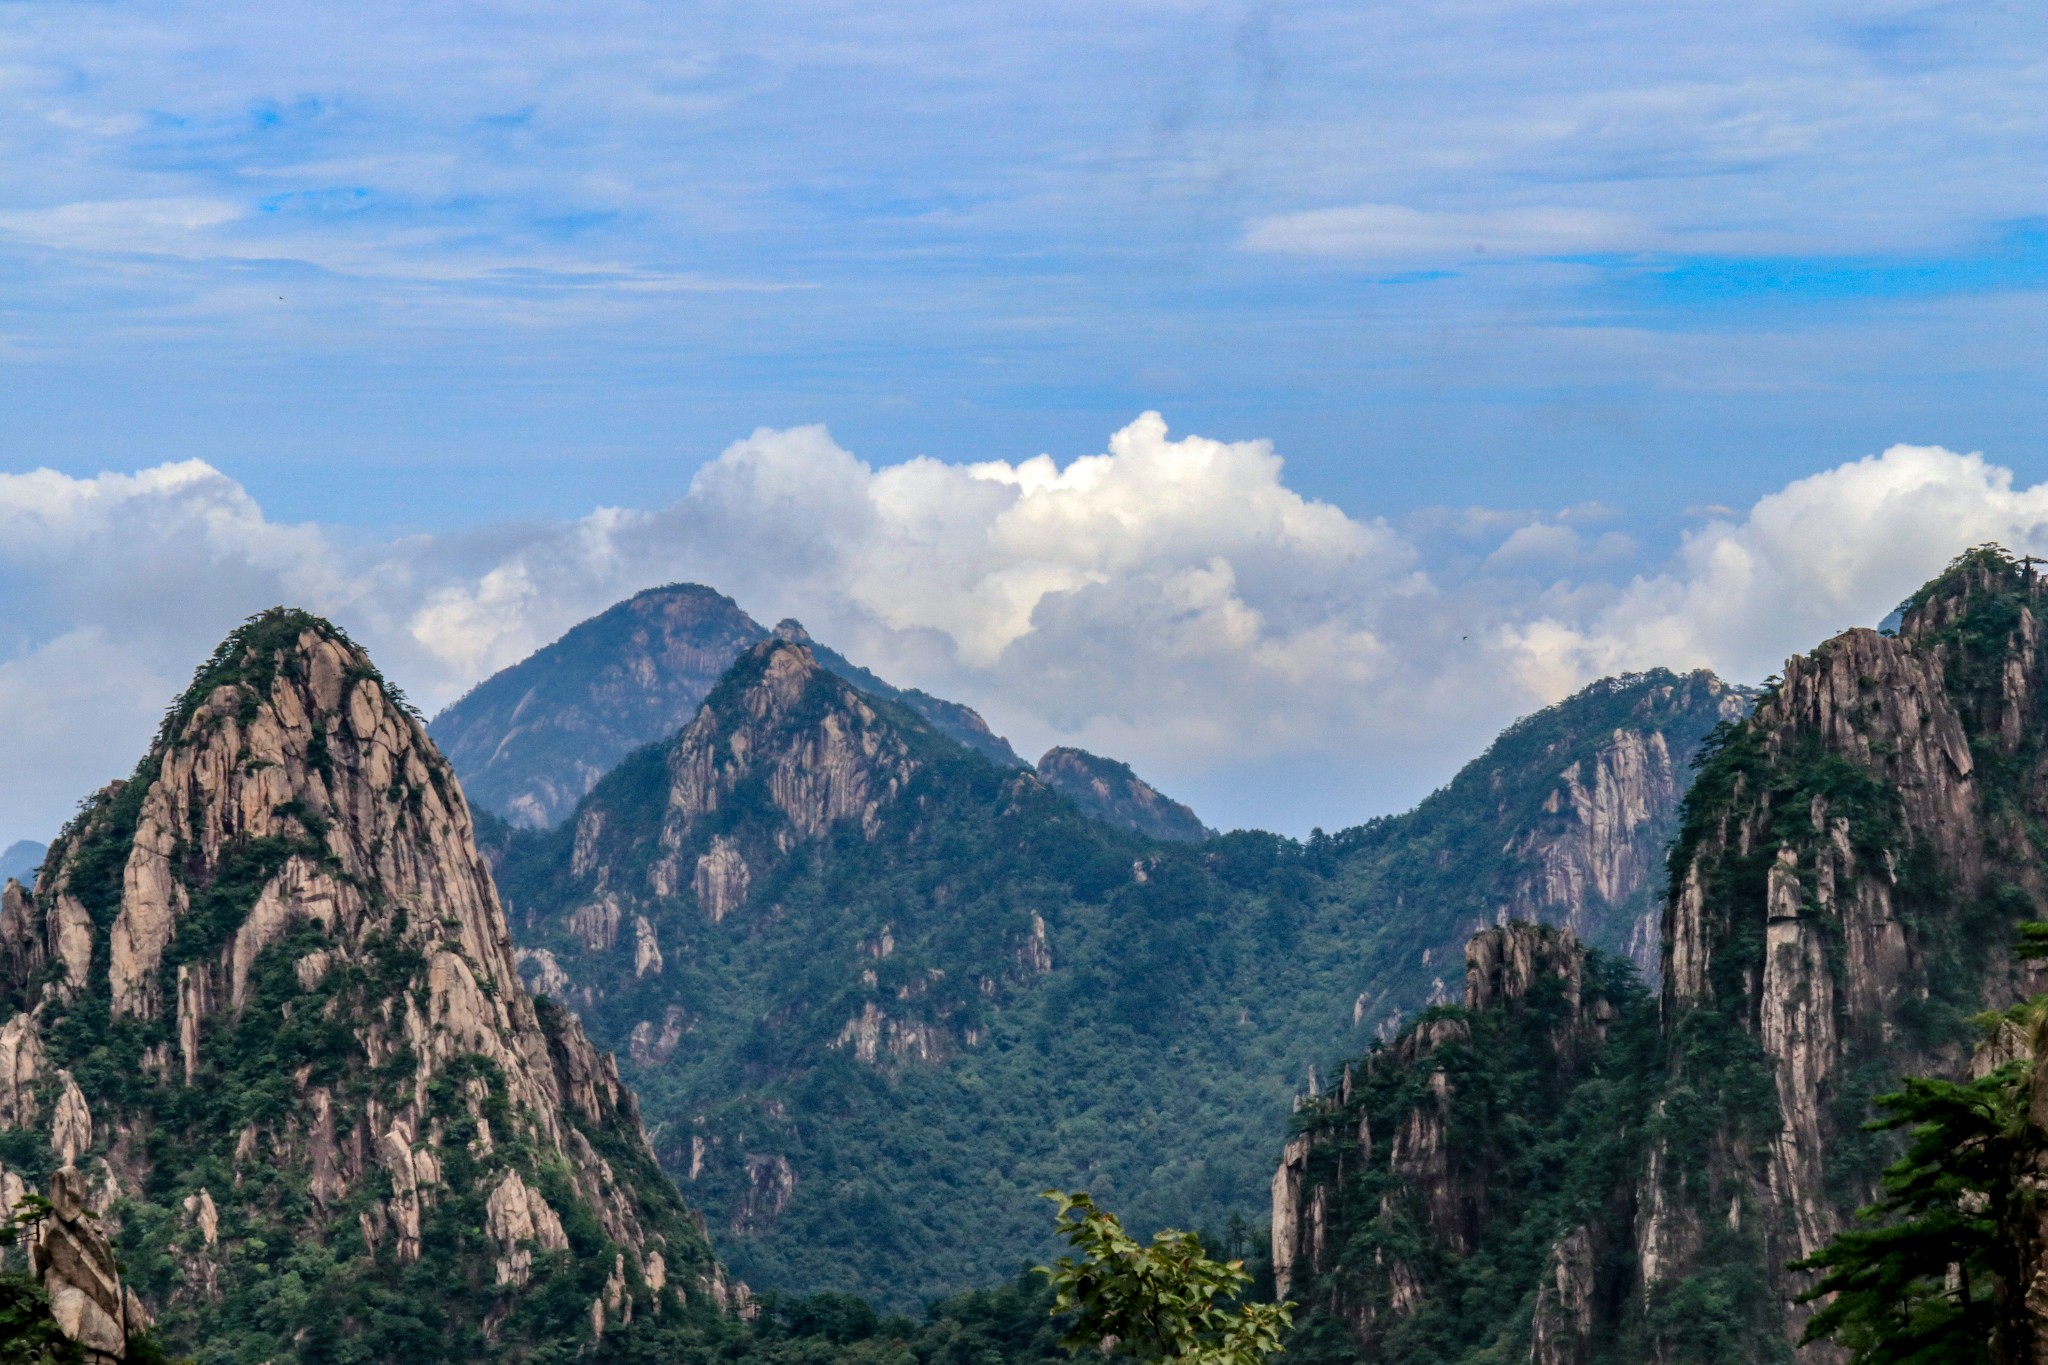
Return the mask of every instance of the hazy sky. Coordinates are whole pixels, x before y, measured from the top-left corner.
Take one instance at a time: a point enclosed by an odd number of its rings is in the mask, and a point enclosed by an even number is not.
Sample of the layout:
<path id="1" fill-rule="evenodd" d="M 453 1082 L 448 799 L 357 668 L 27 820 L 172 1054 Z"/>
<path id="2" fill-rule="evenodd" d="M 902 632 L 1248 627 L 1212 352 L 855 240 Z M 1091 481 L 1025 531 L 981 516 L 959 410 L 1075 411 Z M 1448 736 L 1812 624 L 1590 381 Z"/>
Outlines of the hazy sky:
<path id="1" fill-rule="evenodd" d="M 1703 662 L 1750 675 L 1916 582 L 1982 527 L 2026 540 L 2048 463 L 2048 28 L 2023 4 L 873 4 L 11 3 L 0 17 L 0 457 L 0 505 L 0 840 L 44 831 L 86 786 L 126 767 L 177 680 L 235 618 L 286 593 L 344 617 L 432 704 L 651 576 L 710 576 L 763 618 L 794 610 L 887 673 L 983 705 L 1026 744 L 1077 737 L 1134 759 L 1226 823 L 1341 825 L 1427 790 L 1501 722 L 1605 666 Z M 1755 559 L 1801 583 L 1731 586 L 1725 548 L 1769 541 L 1769 511 L 1820 489 L 1843 541 Z M 1649 628 L 1653 598 L 1711 589 L 1749 604 L 1738 628 Z M 1969 508 L 1885 555 L 1900 499 L 1933 481 Z M 1897 444 L 1983 454 L 1988 464 L 1927 452 L 1856 465 Z"/>

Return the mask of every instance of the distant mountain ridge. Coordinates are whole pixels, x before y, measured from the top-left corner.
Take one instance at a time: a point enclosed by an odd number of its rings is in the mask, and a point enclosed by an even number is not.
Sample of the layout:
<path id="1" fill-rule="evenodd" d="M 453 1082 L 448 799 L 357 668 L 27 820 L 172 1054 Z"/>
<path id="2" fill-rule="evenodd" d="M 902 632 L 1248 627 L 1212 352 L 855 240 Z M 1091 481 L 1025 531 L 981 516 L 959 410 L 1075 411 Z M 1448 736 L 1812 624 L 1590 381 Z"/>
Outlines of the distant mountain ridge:
<path id="1" fill-rule="evenodd" d="M 520 828 L 547 828 L 561 821 L 604 774 L 637 747 L 668 738 L 690 721 L 705 698 L 742 652 L 772 635 L 730 598 L 700 584 L 674 584 L 643 591 L 570 629 L 562 638 L 479 684 L 433 719 L 428 730 L 453 763 L 471 801 Z M 971 708 L 913 689 L 899 689 L 812 639 L 799 623 L 785 619 L 772 634 L 815 647 L 818 661 L 871 694 L 899 702 L 1002 767 L 1026 766 Z"/>
<path id="2" fill-rule="evenodd" d="M 0 883 L 10 878 L 29 882 L 47 854 L 47 847 L 38 841 L 20 840 L 0 851 Z"/>
<path id="3" fill-rule="evenodd" d="M 539 828 L 555 824 L 627 752 L 681 729 L 740 652 L 767 635 L 731 598 L 699 585 L 681 584 L 645 590 L 570 629 L 562 638 L 486 680 L 434 718 L 428 731 L 454 766 L 471 801 L 522 827 Z"/>
<path id="4" fill-rule="evenodd" d="M 1072 747 L 1055 747 L 1040 758 L 1035 770 L 1042 781 L 1096 818 L 1154 839 L 1197 843 L 1216 832 L 1206 827 L 1189 807 L 1166 797 L 1136 775 L 1127 764 Z"/>

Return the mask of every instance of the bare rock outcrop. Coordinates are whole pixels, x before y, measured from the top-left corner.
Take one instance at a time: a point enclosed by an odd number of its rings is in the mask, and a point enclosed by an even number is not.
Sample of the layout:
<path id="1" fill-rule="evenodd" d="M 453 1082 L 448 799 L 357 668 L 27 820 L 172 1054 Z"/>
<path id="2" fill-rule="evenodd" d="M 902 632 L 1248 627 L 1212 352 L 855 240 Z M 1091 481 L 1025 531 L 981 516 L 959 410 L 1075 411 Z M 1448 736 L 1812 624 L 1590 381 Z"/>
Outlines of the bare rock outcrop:
<path id="1" fill-rule="evenodd" d="M 1592 1359 L 1594 1344 L 1594 1301 L 1598 1286 L 1594 1244 L 1588 1229 L 1581 1225 L 1551 1247 L 1549 1273 L 1538 1288 L 1531 1326 L 1531 1365 L 1585 1365 Z"/>
<path id="2" fill-rule="evenodd" d="M 13 997 L 27 983 L 39 977 L 47 952 L 39 916 L 34 903 L 18 880 L 9 877 L 0 888 L 0 990 Z"/>
<path id="3" fill-rule="evenodd" d="M 37 1227 L 30 1243 L 29 1266 L 49 1296 L 51 1315 L 64 1334 L 79 1345 L 90 1365 L 117 1365 L 127 1357 L 129 1338 L 149 1327 L 149 1318 L 132 1292 L 122 1282 L 111 1246 L 95 1223 L 83 1174 L 68 1164 L 51 1175 L 48 1192 L 50 1213 Z"/>
<path id="4" fill-rule="evenodd" d="M 1138 777 L 1127 764 L 1071 747 L 1055 747 L 1042 756 L 1035 768 L 1037 775 L 1048 787 L 1073 801 L 1083 812 L 1106 823 L 1153 838 L 1172 841 L 1198 842 L 1213 835 L 1189 807 L 1167 797 Z"/>
<path id="5" fill-rule="evenodd" d="M 524 1284 L 530 1279 L 534 1251 L 553 1252 L 568 1251 L 569 1244 L 558 1215 L 538 1190 L 526 1184 L 517 1170 L 507 1171 L 487 1199 L 485 1231 L 501 1249 L 495 1266 L 498 1284 Z"/>
<path id="6" fill-rule="evenodd" d="M 750 682 L 738 715 L 707 708 L 685 729 L 670 757 L 671 784 L 663 843 L 673 848 L 688 843 L 697 823 L 719 807 L 743 781 L 758 781 L 796 839 L 814 838 L 835 826 L 850 823 L 872 834 L 884 804 L 894 799 L 917 766 L 906 745 L 855 690 L 827 676 L 805 646 L 773 640 L 749 653 Z M 797 711 L 815 688 L 822 688 L 835 704 L 815 725 Z"/>
<path id="7" fill-rule="evenodd" d="M 736 843 L 730 837 L 714 836 L 707 851 L 697 859 L 691 884 L 698 903 L 713 923 L 721 921 L 745 901 L 751 877 L 750 870 Z"/>

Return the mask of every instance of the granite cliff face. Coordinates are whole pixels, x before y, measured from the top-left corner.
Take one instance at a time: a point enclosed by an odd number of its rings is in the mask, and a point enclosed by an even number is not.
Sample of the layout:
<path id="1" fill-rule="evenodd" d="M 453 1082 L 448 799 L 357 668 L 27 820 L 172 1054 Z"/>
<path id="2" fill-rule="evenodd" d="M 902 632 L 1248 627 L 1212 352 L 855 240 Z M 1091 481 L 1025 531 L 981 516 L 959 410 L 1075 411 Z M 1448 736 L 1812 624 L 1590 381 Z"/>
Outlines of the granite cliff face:
<path id="1" fill-rule="evenodd" d="M 48 1180 L 48 1207 L 31 1220 L 21 1242 L 28 1269 L 48 1296 L 50 1318 L 58 1332 L 73 1343 L 89 1365 L 118 1365 L 136 1351 L 152 1323 L 133 1291 L 123 1283 L 117 1259 L 89 1206 L 90 1194 L 78 1169 L 68 1166 L 55 1171 Z M 0 1195 L 11 1212 L 20 1206 L 28 1188 L 18 1175 L 0 1172 Z M 0 1267 L 9 1257 L 0 1253 Z"/>
<path id="2" fill-rule="evenodd" d="M 1651 1145 L 1636 1234 L 1642 1288 L 1652 1313 L 1754 1257 L 1768 1269 L 1769 1301 L 1756 1306 L 1759 1329 L 1796 1335 L 1806 1315 L 1784 1303 L 1804 1282 L 1777 1267 L 1817 1249 L 1873 1191 L 1886 1149 L 1857 1133 L 1870 1096 L 1902 1072 L 1955 1075 L 1966 1064 L 1977 1010 L 2006 1007 L 2038 987 L 2006 952 L 2016 924 L 2048 908 L 2038 821 L 2048 812 L 2048 713 L 2043 706 L 2042 584 L 2030 571 L 1996 551 L 1973 551 L 1913 598 L 1896 636 L 1855 629 L 1786 664 L 1784 676 L 1700 773 L 1674 860 L 1665 920 L 1665 1004 L 1672 1077 L 1659 1105 L 1674 1134 Z M 1680 1358 L 1684 1319 L 1651 1337 L 1658 1360 Z"/>
<path id="3" fill-rule="evenodd" d="M 1128 765 L 1074 748 L 1055 747 L 1042 756 L 1035 768 L 1038 776 L 1048 787 L 1071 800 L 1086 813 L 1108 823 L 1158 840 L 1198 842 L 1213 835 L 1188 806 L 1169 799 L 1134 774 Z"/>
<path id="4" fill-rule="evenodd" d="M 994 733 L 980 715 L 971 708 L 917 689 L 899 688 L 814 640 L 799 622 L 787 618 L 775 626 L 774 637 L 809 649 L 819 664 L 866 695 L 897 703 L 918 716 L 939 733 L 978 753 L 1003 769 L 1017 769 L 1027 767 L 1004 738 Z"/>
<path id="5" fill-rule="evenodd" d="M 1716 725 L 1741 719 L 1755 693 L 1702 672 L 1644 681 L 1629 724 L 1618 725 L 1558 770 L 1538 815 L 1516 834 L 1507 851 L 1521 865 L 1509 875 L 1500 910 L 1510 918 L 1562 924 L 1606 949 L 1623 951 L 1652 980 L 1659 970 L 1659 932 L 1665 856 L 1688 784 L 1690 761 L 1704 732 L 1697 728 L 1700 719 Z M 1666 716 L 1697 717 L 1692 726 L 1665 727 L 1654 722 Z M 1593 686 L 1625 691 L 1635 679 L 1623 678 Z"/>
<path id="6" fill-rule="evenodd" d="M 1272 1258 L 1278 1295 L 1296 1299 L 1304 1309 L 1303 1348 L 1310 1355 L 1395 1361 L 1441 1358 L 1446 1347 L 1498 1347 L 1518 1308 L 1536 1321 L 1528 1359 L 1547 1365 L 1589 1360 L 1593 1308 L 1612 1296 L 1616 1276 L 1597 1268 L 1596 1229 L 1570 1223 L 1587 1198 L 1621 1186 L 1599 1119 L 1611 1067 L 1609 1035 L 1627 1013 L 1637 1031 L 1648 1016 L 1648 1000 L 1609 960 L 1589 956 L 1567 928 L 1514 922 L 1478 933 L 1467 943 L 1463 1005 L 1438 1007 L 1342 1071 L 1337 1086 L 1299 1098 L 1294 1128 L 1273 1181 Z"/>
<path id="7" fill-rule="evenodd" d="M 1406 955 L 1354 1003 L 1356 1019 L 1390 1038 L 1419 1005 L 1456 999 L 1456 970 L 1466 938 L 1480 927 L 1513 919 L 1567 926 L 1586 945 L 1630 958 L 1649 980 L 1658 976 L 1663 865 L 1699 748 L 1714 729 L 1742 717 L 1755 694 L 1702 671 L 1685 674 L 1656 670 L 1596 682 L 1577 695 L 1518 722 L 1416 809 L 1331 837 L 1343 864 L 1337 878 L 1351 896 L 1378 907 L 1373 930 Z"/>
<path id="8" fill-rule="evenodd" d="M 731 1293 L 674 1189 L 657 1170 L 632 1096 L 574 1019 L 522 986 L 492 880 L 474 847 L 464 797 L 421 726 L 346 637 L 318 619 L 280 609 L 251 620 L 204 666 L 133 777 L 98 794 L 56 841 L 35 894 L 8 885 L 0 920 L 0 1120 L 12 1175 L 83 1193 L 130 1267 L 130 1284 L 174 1345 L 292 1354 L 311 1332 L 381 1357 L 422 1331 L 417 1359 L 505 1358 Z M 302 1287 L 295 1300 L 275 1299 L 277 1275 Z"/>
<path id="9" fill-rule="evenodd" d="M 879 832 L 884 812 L 902 796 L 920 766 L 903 731 L 883 719 L 869 699 L 822 669 L 809 647 L 776 639 L 754 648 L 722 686 L 726 703 L 706 706 L 666 750 L 666 804 L 652 847 L 640 844 L 626 818 L 598 804 L 578 814 L 574 861 L 590 878 L 591 904 L 569 913 L 591 950 L 612 947 L 618 915 L 645 899 L 693 898 L 702 916 L 715 924 L 745 904 L 761 870 L 804 844 L 845 828 L 871 840 Z M 646 866 L 637 878 L 618 878 L 617 870 L 637 862 L 645 854 Z M 636 976 L 657 965 L 652 957 L 636 965 Z M 635 919 L 635 952 L 645 938 Z"/>

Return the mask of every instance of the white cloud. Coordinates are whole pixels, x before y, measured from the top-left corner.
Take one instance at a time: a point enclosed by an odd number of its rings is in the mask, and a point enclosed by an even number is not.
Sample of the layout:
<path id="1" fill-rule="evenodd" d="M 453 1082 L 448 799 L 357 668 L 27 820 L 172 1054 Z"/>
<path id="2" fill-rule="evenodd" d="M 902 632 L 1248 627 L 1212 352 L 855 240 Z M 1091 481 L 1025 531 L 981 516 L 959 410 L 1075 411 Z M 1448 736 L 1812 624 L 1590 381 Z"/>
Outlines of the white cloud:
<path id="1" fill-rule="evenodd" d="M 1603 609 L 1578 622 L 1545 616 L 1505 631 L 1529 678 L 1582 678 L 1655 663 L 1711 666 L 1738 677 L 1755 678 L 1775 670 L 1783 658 L 1852 625 L 1872 625 L 1963 548 L 1992 540 L 2026 553 L 2048 550 L 2048 484 L 2015 489 L 2012 473 L 1975 455 L 1959 455 L 1936 447 L 1900 446 L 1801 480 L 1758 501 L 1740 520 L 1725 517 L 1689 533 L 1675 563 L 1663 574 L 1636 579 Z"/>
<path id="2" fill-rule="evenodd" d="M 1608 212 L 1562 207 L 1533 207 L 1470 212 L 1431 212 L 1395 204 L 1371 203 L 1255 218 L 1246 228 L 1244 246 L 1258 252 L 1347 258 L 1407 264 L 1493 259 L 1508 260 L 1647 248 L 1655 244 L 1654 235 L 1634 220 Z"/>
<path id="3" fill-rule="evenodd" d="M 1843 626 L 1872 623 L 1962 548 L 1988 540 L 2048 550 L 2048 485 L 2017 489 L 2009 472 L 1977 456 L 1906 445 L 1802 480 L 1692 532 L 1662 571 L 1613 582 L 1614 562 L 1637 552 L 1622 531 L 1584 531 L 1612 509 L 1461 518 L 1492 557 L 1433 566 L 1408 535 L 1293 491 L 1270 444 L 1172 437 L 1160 416 L 1146 413 L 1086 459 L 868 465 L 817 427 L 755 432 L 701 470 L 686 497 L 662 508 L 598 510 L 576 522 L 491 528 L 468 536 L 351 544 L 321 526 L 272 523 L 243 488 L 199 461 L 81 480 L 47 471 L 0 477 L 0 837 L 47 836 L 78 797 L 128 768 L 181 680 L 238 618 L 272 603 L 293 602 L 335 615 L 430 710 L 631 591 L 673 579 L 713 583 L 766 623 L 788 613 L 881 674 L 975 704 L 1024 748 L 1073 741 L 1124 757 L 1222 823 L 1335 826 L 1414 799 L 1515 716 L 1610 671 L 1704 665 L 1752 681 Z"/>
<path id="4" fill-rule="evenodd" d="M 1517 528 L 1484 561 L 1489 569 L 1535 571 L 1576 567 L 1625 559 L 1636 552 L 1636 541 L 1622 532 L 1610 531 L 1589 538 L 1561 520 L 1533 522 Z"/>

